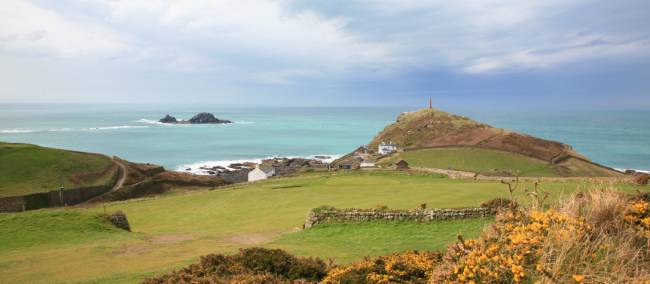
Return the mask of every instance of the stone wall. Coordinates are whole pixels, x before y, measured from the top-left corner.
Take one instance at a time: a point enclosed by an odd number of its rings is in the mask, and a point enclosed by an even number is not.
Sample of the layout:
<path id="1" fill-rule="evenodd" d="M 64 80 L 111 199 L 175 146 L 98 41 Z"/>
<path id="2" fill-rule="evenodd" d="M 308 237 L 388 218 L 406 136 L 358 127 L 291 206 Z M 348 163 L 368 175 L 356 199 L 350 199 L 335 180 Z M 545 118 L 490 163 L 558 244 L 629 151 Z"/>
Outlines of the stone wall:
<path id="1" fill-rule="evenodd" d="M 25 210 L 25 201 L 23 197 L 24 196 L 15 196 L 17 197 L 12 197 L 0 198 L 0 213 L 5 212 L 17 212 Z"/>
<path id="2" fill-rule="evenodd" d="M 318 224 L 349 223 L 372 221 L 403 221 L 426 222 L 445 220 L 484 217 L 493 215 L 488 208 L 461 208 L 439 209 L 398 210 L 379 210 L 357 209 L 340 209 L 334 208 L 323 207 L 310 210 L 304 224 L 304 228 L 310 228 Z"/>
<path id="3" fill-rule="evenodd" d="M 63 190 L 62 194 L 59 190 L 54 190 L 47 192 L 19 196 L 0 198 L 0 212 L 20 212 L 20 211 L 37 209 L 49 207 L 55 207 L 67 205 L 75 205 L 94 197 L 110 191 L 113 188 L 110 186 L 96 186 L 92 187 L 87 187 Z M 60 204 L 62 200 L 64 204 Z"/>

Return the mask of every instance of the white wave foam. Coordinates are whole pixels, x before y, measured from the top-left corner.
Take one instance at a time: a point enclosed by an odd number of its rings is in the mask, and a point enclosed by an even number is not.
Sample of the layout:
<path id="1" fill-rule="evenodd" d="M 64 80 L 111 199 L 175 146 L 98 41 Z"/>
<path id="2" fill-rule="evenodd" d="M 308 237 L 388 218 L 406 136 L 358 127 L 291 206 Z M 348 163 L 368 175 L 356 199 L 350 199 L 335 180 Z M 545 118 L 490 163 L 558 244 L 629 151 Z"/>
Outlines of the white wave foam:
<path id="1" fill-rule="evenodd" d="M 321 154 L 317 154 L 315 155 L 309 156 L 306 158 L 313 159 L 314 159 L 322 161 L 324 163 L 331 163 L 335 160 L 343 156 L 341 155 L 333 155 Z M 330 157 L 328 158 L 316 158 L 318 157 Z"/>
<path id="2" fill-rule="evenodd" d="M 614 169 L 621 172 L 625 172 L 627 170 L 632 170 L 636 172 L 645 173 L 650 174 L 650 170 L 646 170 L 632 169 L 626 169 L 616 168 Z"/>
<path id="3" fill-rule="evenodd" d="M 8 129 L 4 130 L 0 130 L 0 134 L 11 134 L 28 133 L 36 132 L 39 130 L 23 129 Z"/>
<path id="4" fill-rule="evenodd" d="M 240 159 L 236 160 L 223 160 L 203 161 L 194 163 L 186 164 L 181 165 L 176 168 L 176 171 L 185 172 L 200 175 L 209 175 L 208 170 L 200 168 L 212 168 L 218 166 L 233 170 L 227 166 L 237 163 L 261 163 L 261 161 L 267 159 L 282 158 L 278 156 L 270 156 L 265 158 Z M 316 154 L 318 155 L 313 155 L 301 157 L 295 156 L 284 156 L 284 158 L 301 158 L 314 159 L 319 160 L 325 163 L 330 163 L 342 155 L 320 155 Z M 316 156 L 326 156 L 331 157 L 326 159 L 319 159 L 314 157 Z"/>
<path id="5" fill-rule="evenodd" d="M 69 128 L 59 128 L 55 129 L 50 129 L 46 131 L 53 132 L 59 132 L 68 131 L 72 131 L 75 129 Z"/>
<path id="6" fill-rule="evenodd" d="M 249 121 L 236 121 L 233 123 L 237 124 L 241 124 L 248 125 L 255 124 L 255 122 Z"/>
<path id="7" fill-rule="evenodd" d="M 143 128 L 147 128 L 150 126 L 136 126 L 124 125 L 122 126 L 118 126 L 98 127 L 84 128 L 81 130 L 86 131 L 90 131 L 107 130 L 126 129 Z"/>
<path id="8" fill-rule="evenodd" d="M 164 123 L 154 120 L 152 120 L 143 118 L 138 120 L 136 120 L 132 122 L 144 123 L 160 125 L 165 125 Z"/>
<path id="9" fill-rule="evenodd" d="M 208 168 L 216 167 L 218 166 L 230 169 L 228 166 L 235 163 L 244 163 L 248 162 L 257 163 L 261 163 L 262 160 L 267 159 L 273 157 L 266 157 L 268 158 L 252 159 L 230 160 L 201 161 L 196 163 L 186 164 L 178 166 L 176 170 L 189 173 L 200 175 L 209 175 L 208 170 L 200 169 L 201 167 Z"/>

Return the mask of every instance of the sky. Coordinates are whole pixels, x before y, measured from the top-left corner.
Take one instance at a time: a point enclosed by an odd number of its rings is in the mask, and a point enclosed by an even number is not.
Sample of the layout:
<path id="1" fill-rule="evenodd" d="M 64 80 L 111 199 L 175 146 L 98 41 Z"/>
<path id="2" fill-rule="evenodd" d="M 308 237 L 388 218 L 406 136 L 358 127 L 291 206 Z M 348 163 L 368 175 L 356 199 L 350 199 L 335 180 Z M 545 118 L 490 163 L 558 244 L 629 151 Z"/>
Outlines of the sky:
<path id="1" fill-rule="evenodd" d="M 0 5 L 0 103 L 207 103 L 228 105 L 275 106 L 370 106 L 425 105 L 429 97 L 438 105 L 464 105 L 518 108 L 650 109 L 650 0 L 595 1 L 575 0 L 507 0 L 403 1 L 383 0 L 273 1 L 251 0 L 218 1 L 64 0 L 3 0 Z"/>

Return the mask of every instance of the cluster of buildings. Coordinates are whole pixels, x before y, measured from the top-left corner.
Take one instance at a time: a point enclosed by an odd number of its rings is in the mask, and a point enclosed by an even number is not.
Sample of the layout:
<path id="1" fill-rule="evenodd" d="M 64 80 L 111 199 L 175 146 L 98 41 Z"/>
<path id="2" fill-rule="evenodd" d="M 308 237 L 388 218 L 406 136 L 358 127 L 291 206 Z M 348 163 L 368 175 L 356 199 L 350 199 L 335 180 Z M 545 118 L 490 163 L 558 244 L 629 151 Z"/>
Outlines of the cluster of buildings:
<path id="1" fill-rule="evenodd" d="M 376 166 L 374 161 L 377 156 L 377 154 L 381 156 L 387 155 L 397 151 L 397 145 L 390 142 L 381 142 L 378 146 L 376 150 L 371 149 L 365 146 L 362 146 L 355 150 L 351 156 L 338 164 L 334 165 L 336 169 L 349 169 L 372 168 Z M 248 172 L 248 181 L 250 182 L 262 180 L 278 175 L 282 175 L 282 173 L 278 173 L 276 167 L 270 164 L 264 163 L 258 165 L 253 169 Z M 408 168 L 408 164 L 402 160 L 395 164 L 396 169 L 403 169 Z"/>
<path id="2" fill-rule="evenodd" d="M 378 145 L 376 150 L 371 149 L 365 146 L 361 146 L 355 151 L 353 153 L 351 157 L 337 165 L 336 165 L 338 169 L 350 169 L 371 168 L 375 167 L 374 159 L 377 158 L 377 155 L 384 156 L 393 153 L 397 151 L 397 145 L 390 142 L 383 141 Z"/>

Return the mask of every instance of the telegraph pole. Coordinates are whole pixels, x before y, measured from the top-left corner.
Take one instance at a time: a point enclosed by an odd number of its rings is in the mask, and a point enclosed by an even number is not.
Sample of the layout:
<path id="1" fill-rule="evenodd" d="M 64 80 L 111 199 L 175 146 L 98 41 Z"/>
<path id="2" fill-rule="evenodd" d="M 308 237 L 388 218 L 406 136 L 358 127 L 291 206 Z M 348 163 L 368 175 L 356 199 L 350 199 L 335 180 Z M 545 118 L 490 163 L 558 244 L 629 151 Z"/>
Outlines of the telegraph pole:
<path id="1" fill-rule="evenodd" d="M 64 186 L 63 178 L 61 176 L 60 179 L 60 183 L 59 194 L 60 204 L 63 206 L 67 205 L 65 203 L 64 205 L 64 200 L 63 196 Z"/>

